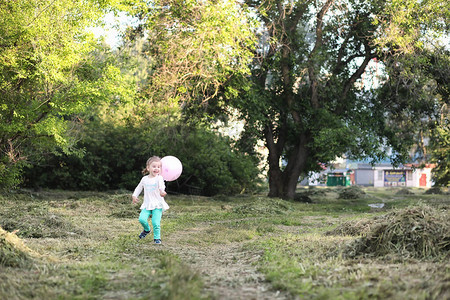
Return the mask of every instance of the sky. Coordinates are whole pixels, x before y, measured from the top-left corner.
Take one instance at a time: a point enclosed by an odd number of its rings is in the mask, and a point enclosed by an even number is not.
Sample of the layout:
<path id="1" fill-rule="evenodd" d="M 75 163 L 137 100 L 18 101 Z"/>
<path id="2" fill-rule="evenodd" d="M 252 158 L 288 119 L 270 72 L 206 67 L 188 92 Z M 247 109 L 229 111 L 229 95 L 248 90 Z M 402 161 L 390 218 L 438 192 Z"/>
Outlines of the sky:
<path id="1" fill-rule="evenodd" d="M 99 37 L 104 36 L 106 43 L 110 45 L 113 50 L 118 47 L 120 42 L 120 38 L 119 36 L 120 32 L 124 30 L 127 26 L 133 23 L 132 19 L 124 13 L 120 13 L 116 17 L 113 13 L 109 13 L 105 15 L 104 20 L 105 25 L 102 27 L 96 27 L 90 28 L 96 38 L 101 38 Z"/>

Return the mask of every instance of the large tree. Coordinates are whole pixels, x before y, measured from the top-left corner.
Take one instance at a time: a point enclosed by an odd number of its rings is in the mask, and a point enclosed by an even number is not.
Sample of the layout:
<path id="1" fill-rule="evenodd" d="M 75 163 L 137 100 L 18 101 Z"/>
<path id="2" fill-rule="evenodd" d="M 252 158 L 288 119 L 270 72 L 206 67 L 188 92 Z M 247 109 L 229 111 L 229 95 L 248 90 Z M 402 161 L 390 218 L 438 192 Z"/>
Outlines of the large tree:
<path id="1" fill-rule="evenodd" d="M 136 5 L 129 12 L 140 20 L 139 25 L 127 32 L 125 41 L 133 43 L 143 43 L 139 54 L 146 59 L 148 77 L 148 81 L 142 88 L 142 101 L 146 105 L 160 103 L 178 108 L 191 109 L 192 105 L 199 104 L 204 107 L 217 102 L 219 94 L 228 81 L 237 74 L 249 74 L 249 66 L 252 56 L 251 50 L 256 40 L 253 31 L 252 20 L 241 6 L 231 1 L 163 0 L 154 0 L 149 4 L 145 1 L 136 1 L 142 5 Z M 232 90 L 231 85 L 227 88 Z"/>
<path id="2" fill-rule="evenodd" d="M 398 161 L 404 159 L 411 142 L 406 134 L 402 136 L 397 129 L 404 124 L 406 115 L 420 117 L 433 110 L 434 97 L 411 102 L 411 97 L 401 98 L 390 86 L 395 81 L 399 83 L 406 94 L 411 93 L 391 67 L 399 66 L 395 62 L 398 56 L 414 53 L 420 47 L 424 34 L 428 34 L 431 27 L 436 34 L 445 22 L 442 16 L 442 9 L 449 6 L 442 1 L 345 1 L 327 0 L 317 1 L 303 0 L 286 2 L 277 0 L 261 1 L 247 0 L 247 4 L 252 7 L 262 21 L 261 41 L 252 70 L 252 87 L 246 89 L 246 95 L 234 102 L 246 124 L 246 138 L 257 135 L 264 140 L 268 151 L 270 197 L 293 198 L 299 177 L 320 168 L 321 163 L 326 163 L 341 155 L 348 155 L 356 158 L 371 157 L 375 160 L 387 156 Z M 429 15 L 434 12 L 436 20 L 430 20 Z M 392 150 L 388 155 L 384 149 L 390 146 Z M 378 92 L 387 83 L 388 87 Z M 371 64 L 374 72 L 370 75 Z M 398 13 L 404 18 L 397 18 Z"/>
<path id="3" fill-rule="evenodd" d="M 79 1 L 51 0 L 27 0 L 19 1 L 8 0 L 0 2 L 0 187 L 11 187 L 18 183 L 23 166 L 47 151 L 53 151 L 58 146 L 68 153 L 73 143 L 76 122 L 72 122 L 76 115 L 95 103 L 115 99 L 115 96 L 127 94 L 123 89 L 120 71 L 109 62 L 97 62 L 95 56 L 90 55 L 93 51 L 96 43 L 87 29 L 103 16 L 104 11 L 111 1 L 97 0 Z"/>
<path id="4" fill-rule="evenodd" d="M 416 78 L 408 75 L 412 66 L 419 61 L 426 67 L 424 46 L 429 39 L 424 38 L 431 33 L 438 34 L 445 29 L 448 7 L 442 0 L 422 1 L 393 1 L 328 0 L 268 1 L 248 0 L 238 5 L 228 1 L 171 0 L 138 6 L 137 16 L 147 22 L 133 30 L 146 38 L 147 47 L 143 53 L 148 56 L 150 81 L 143 95 L 144 102 L 158 102 L 164 99 L 170 104 L 182 107 L 186 117 L 204 116 L 204 112 L 210 113 L 237 112 L 245 122 L 245 131 L 238 145 L 242 151 L 251 153 L 258 139 L 264 139 L 268 154 L 270 196 L 288 198 L 293 198 L 299 177 L 315 170 L 341 155 L 349 155 L 356 158 L 369 157 L 375 160 L 388 157 L 398 162 L 406 158 L 419 126 L 410 120 L 412 115 L 418 120 L 425 116 L 432 116 L 439 101 L 435 96 L 437 89 L 427 90 L 431 79 L 425 71 Z M 245 76 L 252 35 L 248 30 L 250 23 L 259 35 L 259 41 L 250 64 L 251 76 Z M 254 15 L 260 20 L 261 26 L 248 22 Z M 412 97 L 420 91 L 421 97 Z M 253 10 L 249 15 L 246 6 Z"/>

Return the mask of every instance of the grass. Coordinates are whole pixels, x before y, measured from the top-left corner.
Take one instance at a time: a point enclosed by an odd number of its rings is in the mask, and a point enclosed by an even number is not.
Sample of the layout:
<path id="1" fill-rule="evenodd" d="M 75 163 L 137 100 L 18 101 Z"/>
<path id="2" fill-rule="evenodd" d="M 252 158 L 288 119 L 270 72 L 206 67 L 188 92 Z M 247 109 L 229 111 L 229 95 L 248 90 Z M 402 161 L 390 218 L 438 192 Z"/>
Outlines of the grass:
<path id="1" fill-rule="evenodd" d="M 427 241 L 425 255 L 410 255 L 384 247 L 380 255 L 345 255 L 347 249 L 366 236 L 370 237 L 372 242 L 378 239 L 372 233 L 372 223 L 389 220 L 407 210 L 412 211 L 425 207 L 432 214 L 420 223 L 422 227 L 431 226 L 434 235 L 447 232 L 438 229 L 448 227 L 448 209 L 450 205 L 448 194 L 427 194 L 422 189 L 411 189 L 411 193 L 390 189 L 365 188 L 364 193 L 355 198 L 342 199 L 342 188 L 311 189 L 299 189 L 299 193 L 307 193 L 311 202 L 307 203 L 268 198 L 260 195 L 230 197 L 168 196 L 167 200 L 171 208 L 163 215 L 162 232 L 164 237 L 180 238 L 177 243 L 198 249 L 207 249 L 214 246 L 240 245 L 247 253 L 255 253 L 255 264 L 274 290 L 280 290 L 302 299 L 449 299 L 450 279 L 449 248 L 444 247 L 437 252 L 428 251 L 434 244 Z M 206 280 L 190 261 L 184 261 L 174 249 L 152 245 L 151 239 L 137 240 L 141 227 L 137 220 L 139 212 L 138 207 L 130 205 L 130 191 L 117 191 L 108 193 L 57 191 L 40 192 L 22 191 L 0 196 L 0 259 L 0 299 L 214 299 L 213 295 L 205 292 Z M 372 208 L 367 205 L 383 202 L 384 208 Z M 396 236 L 408 236 L 395 227 Z M 442 218 L 434 223 L 428 221 L 438 215 Z M 407 240 L 408 246 L 421 236 Z"/>

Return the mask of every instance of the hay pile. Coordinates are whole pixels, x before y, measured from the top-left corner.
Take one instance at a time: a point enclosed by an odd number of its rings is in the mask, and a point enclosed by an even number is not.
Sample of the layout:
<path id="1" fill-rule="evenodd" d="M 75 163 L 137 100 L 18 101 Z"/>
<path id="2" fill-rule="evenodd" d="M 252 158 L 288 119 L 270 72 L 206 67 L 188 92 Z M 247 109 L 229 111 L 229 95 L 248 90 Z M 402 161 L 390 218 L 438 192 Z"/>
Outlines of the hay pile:
<path id="1" fill-rule="evenodd" d="M 83 234 L 82 232 L 63 216 L 53 212 L 52 213 L 50 208 L 51 204 L 47 202 L 35 202 L 29 201 L 20 203 L 21 209 L 17 209 L 17 205 L 12 205 L 9 207 L 0 209 L 0 225 L 4 230 L 9 231 L 19 230 L 19 236 L 22 238 L 58 238 L 65 237 L 73 233 Z"/>
<path id="2" fill-rule="evenodd" d="M 366 193 L 358 186 L 352 186 L 344 188 L 338 192 L 339 194 L 338 198 L 341 199 L 356 199 L 365 197 Z"/>
<path id="3" fill-rule="evenodd" d="M 404 258 L 419 258 L 448 257 L 450 252 L 450 219 L 447 211 L 440 211 L 429 206 L 424 205 L 422 206 L 412 207 L 394 211 L 381 217 L 374 219 L 376 223 L 372 224 L 370 230 L 366 234 L 352 242 L 344 251 L 344 255 L 350 257 L 361 256 L 373 256 L 398 255 Z"/>
<path id="4" fill-rule="evenodd" d="M 292 209 L 289 202 L 279 199 L 273 199 L 269 200 L 264 198 L 259 198 L 254 201 L 237 206 L 232 209 L 233 213 L 244 215 L 277 214 L 284 214 L 288 211 Z"/>
<path id="5" fill-rule="evenodd" d="M 294 197 L 294 201 L 298 202 L 307 203 L 311 203 L 313 202 L 311 198 L 308 194 L 307 192 L 303 193 L 296 193 Z"/>
<path id="6" fill-rule="evenodd" d="M 32 261 L 32 259 L 35 255 L 33 251 L 26 246 L 24 244 L 20 238 L 18 238 L 16 234 L 5 231 L 4 229 L 0 227 L 0 266 L 9 267 L 20 267 L 25 265 Z"/>
<path id="7" fill-rule="evenodd" d="M 396 193 L 396 195 L 414 195 L 414 191 L 413 193 L 410 189 L 406 188 L 403 188 L 399 190 Z"/>
<path id="8" fill-rule="evenodd" d="M 352 220 L 342 223 L 332 230 L 325 232 L 325 235 L 332 236 L 355 236 L 366 235 L 377 222 L 376 219 L 359 219 L 357 220 Z"/>
<path id="9" fill-rule="evenodd" d="M 444 192 L 440 187 L 433 187 L 431 188 L 427 190 L 426 190 L 425 194 L 436 194 L 440 195 L 445 193 Z"/>

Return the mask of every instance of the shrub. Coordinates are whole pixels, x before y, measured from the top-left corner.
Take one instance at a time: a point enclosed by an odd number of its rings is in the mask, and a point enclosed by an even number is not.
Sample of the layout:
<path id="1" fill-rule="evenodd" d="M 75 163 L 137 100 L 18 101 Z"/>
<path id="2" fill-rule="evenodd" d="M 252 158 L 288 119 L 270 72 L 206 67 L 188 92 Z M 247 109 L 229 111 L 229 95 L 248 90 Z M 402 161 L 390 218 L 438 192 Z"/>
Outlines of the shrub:
<path id="1" fill-rule="evenodd" d="M 0 191 L 4 191 L 13 188 L 19 184 L 21 180 L 21 174 L 23 169 L 26 164 L 24 160 L 17 162 L 13 162 L 15 163 L 10 162 L 10 158 L 6 155 L 0 153 Z"/>
<path id="2" fill-rule="evenodd" d="M 100 123 L 91 124 L 84 132 L 83 137 L 77 146 L 85 151 L 83 156 L 59 154 L 50 155 L 38 166 L 28 170 L 26 174 L 25 186 L 78 190 L 97 190 L 102 191 L 120 189 L 133 190 L 138 183 L 142 176 L 141 171 L 145 166 L 146 160 L 153 155 L 163 156 L 170 155 L 178 157 L 183 165 L 183 172 L 178 180 L 166 183 L 168 192 L 191 193 L 209 196 L 219 194 L 226 195 L 255 190 L 257 186 L 258 174 L 257 164 L 252 157 L 234 150 L 229 139 L 202 127 L 189 127 L 185 125 L 153 121 L 144 128 L 129 126 L 114 126 L 110 124 Z"/>
<path id="3" fill-rule="evenodd" d="M 187 193 L 193 193 L 208 196 L 219 194 L 228 195 L 239 193 L 243 191 L 251 191 L 255 189 L 258 178 L 258 170 L 256 166 L 256 162 L 250 157 L 233 149 L 230 145 L 233 143 L 227 138 L 201 128 L 176 127 L 178 128 L 166 128 L 166 130 L 171 132 L 161 135 L 167 138 L 163 143 L 168 146 L 164 151 L 164 155 L 173 155 L 179 158 L 183 164 L 183 174 L 177 182 L 168 184 L 172 190 L 175 186 L 178 192 Z"/>

